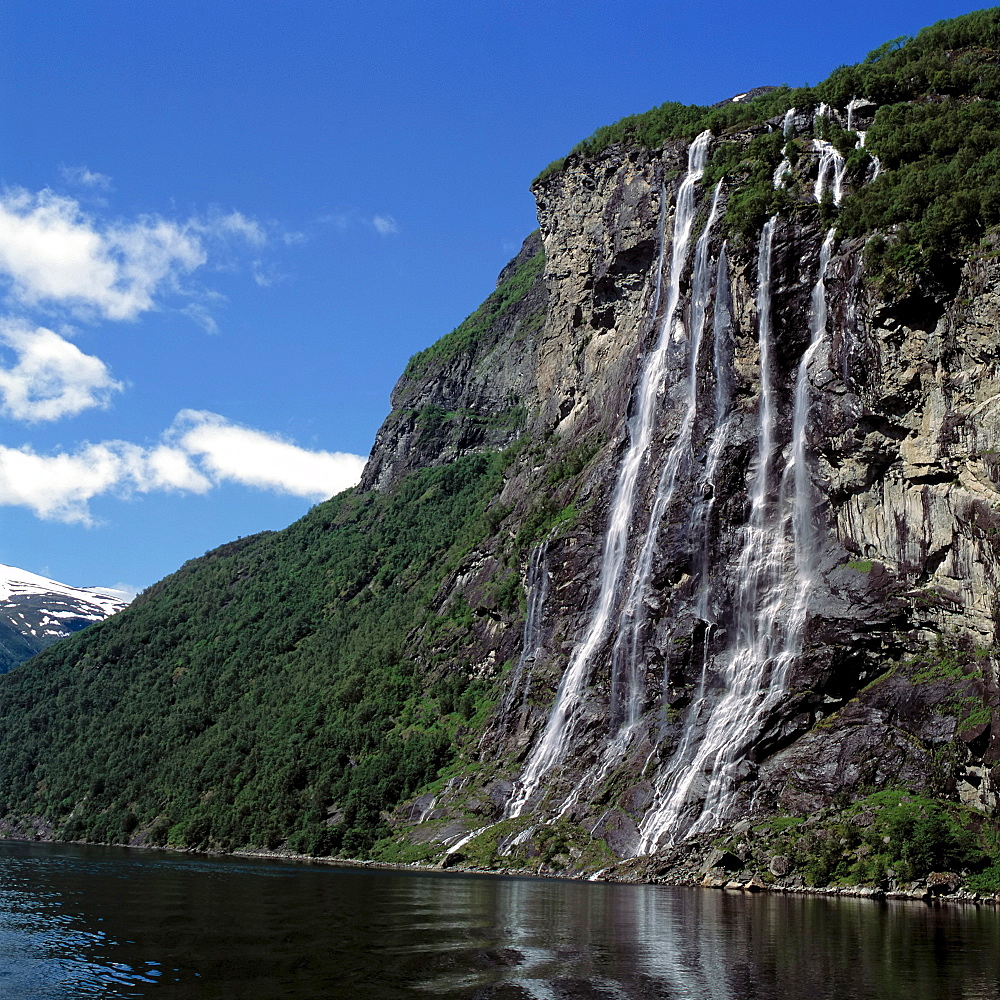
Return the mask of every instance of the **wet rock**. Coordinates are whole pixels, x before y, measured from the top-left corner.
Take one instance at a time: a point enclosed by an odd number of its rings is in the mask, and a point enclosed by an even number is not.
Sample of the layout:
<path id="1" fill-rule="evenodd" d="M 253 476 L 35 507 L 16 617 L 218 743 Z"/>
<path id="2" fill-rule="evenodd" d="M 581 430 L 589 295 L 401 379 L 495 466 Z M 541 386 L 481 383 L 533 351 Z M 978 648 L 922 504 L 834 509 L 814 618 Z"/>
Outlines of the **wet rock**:
<path id="1" fill-rule="evenodd" d="M 789 871 L 791 866 L 787 857 L 780 855 L 775 855 L 769 861 L 768 869 L 772 875 L 779 877 L 786 875 Z"/>
<path id="2" fill-rule="evenodd" d="M 962 885 L 963 881 L 961 877 L 955 873 L 951 872 L 936 872 L 930 874 L 927 879 L 927 889 L 930 894 L 935 896 L 940 895 L 950 895 L 956 893 Z"/>
<path id="3" fill-rule="evenodd" d="M 706 858 L 702 866 L 702 871 L 707 872 L 714 869 L 719 869 L 732 872 L 742 870 L 745 862 L 737 855 L 727 850 L 713 849 Z"/>
<path id="4" fill-rule="evenodd" d="M 863 238 L 838 241 L 825 277 L 828 327 L 809 364 L 810 417 L 806 429 L 813 512 L 809 608 L 785 687 L 727 765 L 726 804 L 718 832 L 760 852 L 755 862 L 781 879 L 788 871 L 751 825 L 769 813 L 808 816 L 873 788 L 906 787 L 922 794 L 947 794 L 987 813 L 996 811 L 1000 768 L 1000 690 L 990 660 L 975 661 L 968 673 L 936 670 L 932 640 L 992 646 L 1000 613 L 1000 406 L 1000 258 L 969 259 L 958 276 L 939 275 L 904 301 L 887 301 L 866 273 Z M 607 526 L 640 367 L 657 336 L 658 253 L 667 247 L 688 148 L 671 141 L 655 152 L 614 146 L 591 158 L 573 154 L 564 169 L 535 184 L 540 227 L 511 266 L 517 269 L 544 245 L 545 268 L 526 299 L 460 357 L 401 380 L 361 488 L 387 488 L 409 469 L 496 447 L 525 431 L 533 444 L 510 467 L 493 511 L 510 511 L 434 599 L 443 609 L 458 593 L 501 617 L 477 613 L 455 658 L 455 670 L 472 663 L 484 678 L 521 657 L 521 619 L 490 604 L 490 586 L 510 561 L 510 545 L 542 499 L 577 513 L 548 543 L 544 578 L 548 589 L 534 649 L 476 749 L 485 767 L 482 788 L 445 788 L 431 817 L 466 816 L 474 804 L 490 819 L 503 815 L 516 776 L 543 729 L 565 668 L 581 640 L 596 596 Z M 650 548 L 651 582 L 637 604 L 646 618 L 636 637 L 637 721 L 618 757 L 608 752 L 625 712 L 610 671 L 595 664 L 565 752 L 526 813 L 549 823 L 557 803 L 571 802 L 562 815 L 624 859 L 644 844 L 639 827 L 670 790 L 669 766 L 695 719 L 702 726 L 725 692 L 721 656 L 731 639 L 732 596 L 741 588 L 740 563 L 758 435 L 761 385 L 757 247 L 753 239 L 727 248 L 730 293 L 724 330 L 706 326 L 692 448 Z M 803 211 L 775 227 L 771 292 L 775 456 L 790 448 L 797 373 L 809 340 L 808 318 L 825 231 L 814 211 Z M 637 504 L 636 533 L 641 532 L 686 410 L 687 355 L 679 338 L 668 361 Z M 714 483 L 704 482 L 719 379 L 731 381 L 730 418 Z M 690 878 L 744 870 L 743 859 L 709 856 L 709 840 Z M 689 822 L 709 792 L 707 766 L 686 784 Z M 429 437 L 413 415 L 428 405 L 457 416 Z M 788 119 L 793 136 L 811 135 L 813 114 L 800 111 Z M 680 288 L 684 316 L 690 319 L 691 260 Z M 526 410 L 515 429 L 503 424 L 513 399 Z M 703 523 L 692 519 L 698 503 L 711 495 L 711 516 Z M 570 472 L 558 465 L 572 448 L 586 457 Z M 721 257 L 721 230 L 706 243 L 709 261 Z M 671 859 L 649 877 L 681 878 Z M 711 615 L 701 604 L 703 580 L 712 580 Z M 872 108 L 856 103 L 851 119 L 867 124 Z M 876 821 L 868 810 L 851 820 L 864 830 Z M 917 655 L 928 658 L 924 669 L 903 666 Z M 706 192 L 700 191 L 700 220 L 707 215 Z M 713 277 L 709 301 L 723 299 Z"/>

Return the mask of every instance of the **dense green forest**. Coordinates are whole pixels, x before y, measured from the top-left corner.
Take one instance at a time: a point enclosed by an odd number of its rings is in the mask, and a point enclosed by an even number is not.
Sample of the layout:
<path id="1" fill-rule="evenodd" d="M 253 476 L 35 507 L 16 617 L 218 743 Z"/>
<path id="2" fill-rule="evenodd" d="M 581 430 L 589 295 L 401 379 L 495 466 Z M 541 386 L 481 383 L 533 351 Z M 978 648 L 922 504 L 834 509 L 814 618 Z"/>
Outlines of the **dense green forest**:
<path id="1" fill-rule="evenodd" d="M 435 590 L 470 547 L 492 527 L 484 512 L 498 485 L 506 457 L 478 455 L 414 474 L 389 496 L 348 492 L 318 506 L 288 529 L 235 541 L 189 563 L 142 595 L 125 612 L 53 647 L 44 657 L 11 672 L 0 686 L 0 710 L 7 748 L 0 758 L 1 813 L 48 817 L 63 837 L 122 843 L 140 834 L 148 843 L 204 847 L 276 846 L 288 839 L 294 849 L 312 853 L 364 854 L 387 829 L 382 810 L 429 780 L 455 755 L 457 729 L 489 708 L 482 687 L 462 672 L 438 670 L 413 641 L 419 627 L 432 621 L 428 641 L 439 640 L 468 608 L 458 607 L 439 616 L 431 607 Z"/>

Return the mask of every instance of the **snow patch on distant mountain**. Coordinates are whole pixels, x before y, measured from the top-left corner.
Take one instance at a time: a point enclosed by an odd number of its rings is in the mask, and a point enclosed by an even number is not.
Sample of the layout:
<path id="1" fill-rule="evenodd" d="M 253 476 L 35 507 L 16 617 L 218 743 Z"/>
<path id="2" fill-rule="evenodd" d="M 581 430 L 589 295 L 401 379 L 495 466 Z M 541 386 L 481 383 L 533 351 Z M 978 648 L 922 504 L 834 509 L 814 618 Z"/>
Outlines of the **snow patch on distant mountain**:
<path id="1" fill-rule="evenodd" d="M 56 641 L 88 625 L 106 618 L 126 607 L 132 595 L 115 588 L 97 587 L 81 588 L 68 585 L 13 567 L 0 564 L 0 671 L 6 670 Z"/>

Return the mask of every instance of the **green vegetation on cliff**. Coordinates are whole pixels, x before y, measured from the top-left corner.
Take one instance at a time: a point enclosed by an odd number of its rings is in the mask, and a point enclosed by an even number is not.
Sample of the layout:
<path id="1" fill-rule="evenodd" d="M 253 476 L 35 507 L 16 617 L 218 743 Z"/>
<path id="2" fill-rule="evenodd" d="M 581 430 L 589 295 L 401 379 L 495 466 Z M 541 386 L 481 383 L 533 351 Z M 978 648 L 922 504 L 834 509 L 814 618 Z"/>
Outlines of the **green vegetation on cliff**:
<path id="1" fill-rule="evenodd" d="M 772 176 L 783 156 L 796 159 L 803 151 L 801 141 L 785 143 L 776 122 L 790 107 L 807 113 L 824 104 L 843 111 L 854 98 L 870 100 L 878 108 L 863 149 L 855 148 L 859 137 L 832 121 L 821 123 L 820 133 L 847 157 L 851 186 L 839 214 L 838 227 L 844 235 L 880 234 L 870 246 L 869 263 L 873 271 L 915 273 L 931 269 L 977 240 L 991 226 L 1000 223 L 1000 8 L 990 8 L 929 26 L 913 37 L 890 40 L 857 64 L 840 67 L 816 87 L 779 87 L 748 100 L 707 107 L 669 103 L 601 128 L 574 147 L 569 156 L 592 157 L 614 144 L 655 148 L 670 140 L 689 140 L 706 129 L 733 141 L 717 145 L 706 174 L 706 184 L 727 177 L 731 193 L 726 220 L 732 232 L 751 233 L 772 213 L 795 208 L 785 190 L 775 190 Z M 863 182 L 871 167 L 870 153 L 878 157 L 884 169 L 874 181 Z M 537 184 L 562 170 L 568 158 L 554 162 L 535 180 Z M 823 207 L 827 219 L 837 216 L 830 205 Z M 765 127 L 775 131 L 746 138 Z"/>
<path id="2" fill-rule="evenodd" d="M 495 330 L 498 322 L 529 293 L 544 267 L 545 259 L 544 251 L 539 244 L 538 251 L 520 263 L 475 312 L 468 317 L 454 330 L 411 358 L 405 371 L 405 377 L 415 378 L 422 374 L 433 364 L 443 365 L 478 344 L 488 331 Z M 543 315 L 539 314 L 536 320 L 541 321 Z"/>
<path id="3" fill-rule="evenodd" d="M 808 886 L 880 885 L 888 882 L 907 883 L 926 879 L 934 872 L 962 873 L 970 888 L 983 892 L 995 891 L 986 884 L 991 877 L 988 865 L 1000 848 L 997 824 L 971 808 L 896 789 L 878 791 L 859 799 L 843 810 L 826 810 L 808 819 L 797 817 L 778 817 L 757 826 L 752 837 L 755 861 L 765 872 L 770 857 L 782 858 L 784 874 L 801 876 Z"/>
<path id="4" fill-rule="evenodd" d="M 294 849 L 312 853 L 362 854 L 388 829 L 382 812 L 432 778 L 456 753 L 457 730 L 476 716 L 489 692 L 466 674 L 436 669 L 421 649 L 421 637 L 440 638 L 457 610 L 433 611 L 434 591 L 487 528 L 484 510 L 498 488 L 505 457 L 481 454 L 411 475 L 389 494 L 347 492 L 317 507 L 287 530 L 243 539 L 209 553 L 150 589 L 117 617 L 58 644 L 28 665 L 15 669 L 0 686 L 0 719 L 6 748 L 0 759 L 1 813 L 45 816 L 64 837 L 119 843 L 141 835 L 147 842 L 196 847 L 278 846 L 287 840 Z"/>

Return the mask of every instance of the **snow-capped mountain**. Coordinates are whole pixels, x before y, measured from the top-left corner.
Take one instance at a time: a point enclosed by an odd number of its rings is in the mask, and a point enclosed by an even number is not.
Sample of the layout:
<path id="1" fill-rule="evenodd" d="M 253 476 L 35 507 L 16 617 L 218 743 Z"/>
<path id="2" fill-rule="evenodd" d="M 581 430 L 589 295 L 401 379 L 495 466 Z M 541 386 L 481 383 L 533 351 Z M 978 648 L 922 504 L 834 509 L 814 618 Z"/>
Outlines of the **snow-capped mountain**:
<path id="1" fill-rule="evenodd" d="M 13 567 L 0 564 L 0 673 L 6 670 L 61 638 L 119 611 L 127 605 L 129 597 L 126 593 L 108 588 L 80 588 L 71 586 Z"/>

